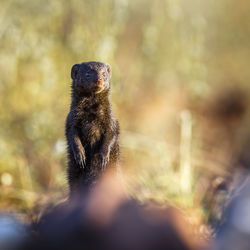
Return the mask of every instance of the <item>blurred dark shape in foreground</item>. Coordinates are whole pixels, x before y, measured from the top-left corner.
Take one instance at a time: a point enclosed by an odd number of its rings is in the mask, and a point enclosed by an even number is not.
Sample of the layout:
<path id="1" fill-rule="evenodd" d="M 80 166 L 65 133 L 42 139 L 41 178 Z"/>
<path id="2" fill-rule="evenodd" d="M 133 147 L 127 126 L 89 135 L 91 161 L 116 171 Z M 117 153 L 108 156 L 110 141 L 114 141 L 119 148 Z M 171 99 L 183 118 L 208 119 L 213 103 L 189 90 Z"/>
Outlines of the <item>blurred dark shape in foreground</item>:
<path id="1" fill-rule="evenodd" d="M 217 237 L 215 245 L 212 249 L 217 250 L 250 250 L 250 177 L 249 172 L 244 182 L 240 184 L 236 190 L 235 188 L 234 196 L 227 208 L 224 215 L 224 222 L 217 234 Z"/>
<path id="2" fill-rule="evenodd" d="M 0 249 L 3 250 L 8 250 L 15 249 L 23 240 L 28 234 L 28 232 L 27 228 L 18 221 L 14 216 L 7 214 L 0 214 Z"/>
<path id="3" fill-rule="evenodd" d="M 227 89 L 216 89 L 200 106 L 198 105 L 197 113 L 200 120 L 201 130 L 203 156 L 202 156 L 205 172 L 200 174 L 204 176 L 208 183 L 203 196 L 203 205 L 207 213 L 207 219 L 215 234 L 223 222 L 224 213 L 232 198 L 232 194 L 238 187 L 245 178 L 245 171 L 249 169 L 250 163 L 249 148 L 250 150 L 250 136 L 248 126 L 247 116 L 249 109 L 248 93 L 246 89 L 240 88 L 236 85 Z"/>
<path id="4" fill-rule="evenodd" d="M 177 209 L 169 208 L 162 208 L 155 204 L 142 205 L 132 199 L 127 198 L 121 186 L 113 175 L 106 175 L 90 193 L 80 192 L 81 196 L 59 205 L 48 212 L 42 217 L 36 228 L 29 232 L 19 223 L 11 217 L 3 216 L 0 217 L 0 242 L 1 250 L 38 250 L 43 249 L 50 250 L 69 249 L 76 250 L 80 249 L 125 250 L 158 250 L 169 249 L 174 250 L 197 249 L 203 249 L 197 240 L 192 228 L 186 221 L 184 217 Z M 250 175 L 248 174 L 245 181 L 235 189 L 234 197 L 231 200 L 223 216 L 224 222 L 218 232 L 213 244 L 207 249 L 214 250 L 246 250 L 250 249 Z"/>
<path id="5" fill-rule="evenodd" d="M 114 175 L 106 175 L 90 193 L 81 192 L 78 197 L 73 198 L 67 202 L 56 207 L 42 217 L 34 232 L 21 246 L 15 249 L 22 250 L 34 250 L 44 249 L 48 250 L 65 249 L 75 250 L 79 249 L 122 250 L 159 250 L 164 249 L 177 250 L 194 249 L 191 240 L 193 240 L 192 231 L 192 227 L 188 226 L 183 216 L 176 209 L 170 208 L 166 209 L 152 204 L 142 205 L 132 199 L 128 199 L 122 187 Z"/>

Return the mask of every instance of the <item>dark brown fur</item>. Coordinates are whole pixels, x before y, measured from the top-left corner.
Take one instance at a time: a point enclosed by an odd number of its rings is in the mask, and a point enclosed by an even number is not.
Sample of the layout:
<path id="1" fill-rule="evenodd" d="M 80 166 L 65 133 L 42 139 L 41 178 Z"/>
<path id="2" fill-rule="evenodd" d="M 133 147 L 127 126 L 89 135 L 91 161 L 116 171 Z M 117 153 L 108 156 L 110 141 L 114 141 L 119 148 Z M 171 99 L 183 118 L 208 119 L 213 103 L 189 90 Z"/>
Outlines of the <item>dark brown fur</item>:
<path id="1" fill-rule="evenodd" d="M 76 191 L 83 186 L 88 186 L 95 182 L 103 170 L 109 167 L 116 167 L 119 162 L 119 144 L 118 140 L 119 134 L 119 125 L 117 120 L 113 115 L 109 98 L 111 71 L 110 65 L 98 62 L 85 62 L 87 63 L 77 64 L 72 67 L 71 78 L 72 76 L 72 101 L 70 111 L 67 117 L 66 124 L 66 135 L 68 147 L 68 179 L 71 193 Z"/>

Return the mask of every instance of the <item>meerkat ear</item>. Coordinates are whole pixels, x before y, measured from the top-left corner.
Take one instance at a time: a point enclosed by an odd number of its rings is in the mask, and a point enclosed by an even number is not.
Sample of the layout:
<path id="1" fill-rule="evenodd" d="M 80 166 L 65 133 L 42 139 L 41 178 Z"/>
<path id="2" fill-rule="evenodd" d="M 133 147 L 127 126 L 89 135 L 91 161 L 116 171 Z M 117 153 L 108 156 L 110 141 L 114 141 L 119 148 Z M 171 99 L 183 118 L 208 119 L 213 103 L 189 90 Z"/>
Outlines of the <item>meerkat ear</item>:
<path id="1" fill-rule="evenodd" d="M 107 70 L 110 76 L 111 79 L 112 73 L 111 66 L 108 64 L 106 64 Z"/>
<path id="2" fill-rule="evenodd" d="M 80 65 L 78 64 L 76 64 L 72 66 L 71 73 L 71 78 L 74 80 L 78 72 L 79 68 Z"/>

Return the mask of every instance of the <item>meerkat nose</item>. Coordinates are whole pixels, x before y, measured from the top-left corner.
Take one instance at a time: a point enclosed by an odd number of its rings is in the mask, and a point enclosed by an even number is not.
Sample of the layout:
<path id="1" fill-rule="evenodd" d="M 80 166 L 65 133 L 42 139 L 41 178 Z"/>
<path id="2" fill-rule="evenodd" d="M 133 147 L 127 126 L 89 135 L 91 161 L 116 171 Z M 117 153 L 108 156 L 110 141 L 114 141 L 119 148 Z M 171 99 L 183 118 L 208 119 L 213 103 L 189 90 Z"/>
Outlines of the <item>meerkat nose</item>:
<path id="1" fill-rule="evenodd" d="M 102 85 L 102 78 L 98 77 L 100 78 L 97 78 L 96 82 L 100 85 L 101 83 Z"/>

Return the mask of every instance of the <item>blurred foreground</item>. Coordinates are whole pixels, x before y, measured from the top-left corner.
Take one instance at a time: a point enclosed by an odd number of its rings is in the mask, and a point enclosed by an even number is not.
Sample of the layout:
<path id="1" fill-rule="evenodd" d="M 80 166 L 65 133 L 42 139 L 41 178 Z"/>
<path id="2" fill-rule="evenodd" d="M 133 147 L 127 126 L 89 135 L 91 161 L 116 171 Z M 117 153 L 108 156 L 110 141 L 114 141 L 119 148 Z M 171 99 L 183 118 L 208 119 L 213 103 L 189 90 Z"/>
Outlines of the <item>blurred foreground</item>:
<path id="1" fill-rule="evenodd" d="M 189 223 L 187 217 L 179 210 L 170 206 L 166 207 L 153 202 L 147 202 L 143 204 L 135 200 L 128 197 L 122 184 L 120 177 L 115 173 L 108 172 L 103 176 L 91 191 L 82 190 L 70 200 L 61 203 L 45 211 L 39 221 L 28 226 L 18 221 L 12 216 L 5 214 L 0 215 L 0 248 L 3 250 L 35 250 L 44 249 L 51 250 L 64 249 L 76 250 L 81 249 L 104 250 L 153 250 L 157 249 L 161 250 L 196 250 L 200 249 L 215 250 L 246 250 L 250 249 L 250 228 L 249 224 L 250 212 L 250 175 L 243 185 L 238 189 L 238 193 L 233 197 L 224 213 L 224 220 L 218 231 L 216 238 L 208 240 L 201 239 L 194 226 Z"/>
<path id="2" fill-rule="evenodd" d="M 6 215 L 5 222 L 9 219 L 9 223 L 3 223 L 3 214 L 0 218 L 0 231 L 5 237 L 0 237 L 0 246 L 2 250 L 18 250 L 45 249 L 49 250 L 64 249 L 88 249 L 117 250 L 119 249 L 130 250 L 134 249 L 139 250 L 169 249 L 174 250 L 196 249 L 199 243 L 194 231 L 180 211 L 174 208 L 165 208 L 154 203 L 141 204 L 135 200 L 128 198 L 120 178 L 117 174 L 107 173 L 100 181 L 90 192 L 83 190 L 71 200 L 62 203 L 51 209 L 47 209 L 38 222 L 33 224 L 28 227 L 22 226 Z"/>

